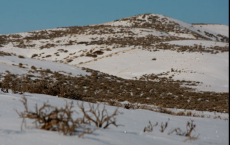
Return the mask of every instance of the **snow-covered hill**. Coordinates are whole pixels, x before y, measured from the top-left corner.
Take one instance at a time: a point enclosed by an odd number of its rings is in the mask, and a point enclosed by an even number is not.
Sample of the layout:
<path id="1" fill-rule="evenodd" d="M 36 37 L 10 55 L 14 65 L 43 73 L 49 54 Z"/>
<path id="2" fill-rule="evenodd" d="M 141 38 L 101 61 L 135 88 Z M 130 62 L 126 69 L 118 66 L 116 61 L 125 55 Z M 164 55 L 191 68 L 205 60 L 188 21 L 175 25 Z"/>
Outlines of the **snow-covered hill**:
<path id="1" fill-rule="evenodd" d="M 220 27 L 215 25 L 211 26 L 205 25 L 205 27 L 198 27 L 191 24 L 189 24 L 167 16 L 155 14 L 146 14 L 142 15 L 139 15 L 127 18 L 122 18 L 124 19 L 117 20 L 114 22 L 105 23 L 105 25 L 119 26 L 134 27 L 147 28 L 151 28 L 155 29 L 159 31 L 167 32 L 170 35 L 182 37 L 191 38 L 199 37 L 214 40 L 220 40 L 222 37 L 227 36 L 226 33 L 227 32 L 223 33 L 223 29 L 228 31 L 228 26 L 224 26 Z M 208 27 L 210 28 L 208 30 L 207 26 Z M 217 35 L 220 34 L 222 35 Z M 220 36 L 223 35 L 225 36 Z"/>
<path id="2" fill-rule="evenodd" d="M 35 142 L 39 144 L 74 144 L 78 142 L 84 144 L 180 144 L 228 144 L 228 131 L 227 127 L 229 107 L 229 59 L 229 43 L 228 26 L 220 25 L 189 24 L 166 16 L 155 14 L 143 14 L 102 24 L 51 29 L 7 35 L 0 35 L 0 144 L 31 144 Z M 98 129 L 94 134 L 86 135 L 84 139 L 73 136 L 63 136 L 55 132 L 38 130 L 33 128 L 20 131 L 21 120 L 13 109 L 23 110 L 23 106 L 19 101 L 21 97 L 19 93 L 24 93 L 28 100 L 29 108 L 33 108 L 36 102 L 40 107 L 47 99 L 53 105 L 59 107 L 65 103 L 61 97 L 70 99 L 76 104 L 76 99 L 93 103 L 105 103 L 113 106 L 106 106 L 111 114 L 117 105 L 124 114 L 117 117 L 118 123 L 123 124 L 124 127 L 105 129 Z M 186 124 L 190 119 L 195 120 L 197 128 L 193 135 L 200 135 L 198 140 L 183 142 L 186 138 L 175 134 L 167 135 L 170 129 L 178 127 L 185 131 Z M 152 133 L 142 133 L 149 120 L 153 123 L 158 122 L 165 122 L 170 118 L 169 126 L 164 133 L 159 132 L 160 126 L 155 127 Z M 127 110 L 127 105 L 131 105 L 133 109 Z M 189 111 L 193 112 L 193 115 L 186 115 Z M 32 126 L 30 120 L 27 126 Z"/>
<path id="3" fill-rule="evenodd" d="M 0 50 L 7 52 L 43 60 L 53 61 L 92 68 L 111 74 L 126 78 L 139 77 L 144 74 L 161 73 L 164 71 L 168 71 L 172 68 L 184 70 L 189 70 L 194 72 L 199 70 L 199 73 L 192 74 L 186 74 L 187 78 L 183 74 L 178 74 L 177 79 L 184 79 L 201 80 L 204 84 L 204 86 L 212 86 L 212 88 L 203 87 L 201 90 L 224 91 L 228 91 L 228 78 L 228 71 L 226 70 L 228 66 L 228 52 L 229 44 L 225 42 L 228 40 L 228 36 L 219 36 L 217 32 L 223 33 L 223 31 L 228 29 L 228 26 L 216 25 L 194 25 L 183 22 L 166 16 L 154 14 L 144 14 L 118 20 L 104 24 L 80 27 L 60 28 L 15 34 L 7 35 L 1 35 L 1 45 Z M 220 68 L 213 71 L 216 65 L 209 65 L 211 59 L 215 56 L 215 58 L 219 58 L 218 55 L 210 55 L 207 60 L 206 53 L 196 58 L 196 53 L 188 54 L 190 55 L 194 55 L 192 60 L 176 60 L 187 55 L 187 50 L 182 53 L 176 53 L 172 55 L 172 58 L 164 59 L 164 64 L 159 58 L 154 64 L 154 71 L 147 69 L 152 67 L 152 62 L 151 58 L 146 62 L 145 60 L 145 67 L 139 65 L 142 69 L 135 66 L 136 70 L 141 70 L 141 73 L 130 71 L 129 77 L 122 75 L 124 71 L 129 72 L 130 66 L 134 67 L 135 65 L 143 63 L 140 59 L 145 58 L 138 56 L 135 63 L 129 61 L 129 57 L 126 57 L 127 54 L 119 56 L 127 58 L 126 63 L 122 63 L 107 62 L 107 58 L 113 56 L 116 54 L 122 54 L 128 52 L 133 53 L 135 49 L 155 49 L 157 45 L 161 44 L 162 42 L 166 42 L 170 44 L 187 46 L 200 45 L 206 49 L 211 50 L 210 53 L 214 54 L 219 51 L 223 59 L 219 59 L 215 62 L 222 64 Z M 147 60 L 147 55 L 154 57 L 157 55 L 164 58 L 167 52 L 163 53 L 161 49 L 160 51 L 149 53 L 146 55 L 144 50 L 137 53 L 140 55 L 145 55 Z M 202 59 L 202 66 L 208 66 L 213 67 L 203 71 L 197 68 L 190 68 L 191 63 L 195 66 L 201 66 L 200 63 Z M 206 77 L 211 75 L 207 72 L 213 73 L 215 80 L 219 83 L 214 83 L 212 79 L 207 79 Z M 155 68 L 155 65 L 160 66 L 164 65 L 166 69 Z M 103 66 L 99 65 L 100 61 L 104 61 Z M 196 50 L 196 52 L 205 52 L 203 50 Z M 193 47 L 188 51 L 198 49 Z M 206 78 L 197 74 L 204 74 Z M 116 65 L 116 67 L 112 69 L 112 65 Z M 116 60 L 118 57 L 112 57 Z M 166 66 L 165 63 L 171 65 Z M 170 54 L 172 49 L 171 48 L 169 52 Z M 183 62 L 187 65 L 182 65 Z M 217 42 L 216 40 L 223 42 Z M 119 58 L 118 60 L 124 60 Z M 132 56 L 130 59 L 133 60 Z"/>

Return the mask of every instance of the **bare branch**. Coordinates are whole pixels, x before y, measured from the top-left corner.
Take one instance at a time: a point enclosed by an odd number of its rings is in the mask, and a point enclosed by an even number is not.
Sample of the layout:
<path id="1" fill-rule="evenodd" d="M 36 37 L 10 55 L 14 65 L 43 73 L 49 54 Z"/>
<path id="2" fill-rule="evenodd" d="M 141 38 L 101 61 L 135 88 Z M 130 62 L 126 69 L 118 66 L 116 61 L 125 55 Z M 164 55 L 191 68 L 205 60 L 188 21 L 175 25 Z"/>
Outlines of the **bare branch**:
<path id="1" fill-rule="evenodd" d="M 96 125 L 95 126 L 106 129 L 107 128 L 111 125 L 117 126 L 115 127 L 122 126 L 117 124 L 116 125 L 116 120 L 115 116 L 119 115 L 117 114 L 123 114 L 117 110 L 119 109 L 117 108 L 112 115 L 109 115 L 107 111 L 104 106 L 102 110 L 100 112 L 99 106 L 101 105 L 97 104 L 96 108 L 94 105 L 95 104 L 90 104 L 89 102 L 89 106 L 90 108 L 87 112 L 85 109 L 83 103 L 80 104 L 77 102 L 78 105 L 85 118 L 86 118 L 88 122 L 92 122 Z"/>

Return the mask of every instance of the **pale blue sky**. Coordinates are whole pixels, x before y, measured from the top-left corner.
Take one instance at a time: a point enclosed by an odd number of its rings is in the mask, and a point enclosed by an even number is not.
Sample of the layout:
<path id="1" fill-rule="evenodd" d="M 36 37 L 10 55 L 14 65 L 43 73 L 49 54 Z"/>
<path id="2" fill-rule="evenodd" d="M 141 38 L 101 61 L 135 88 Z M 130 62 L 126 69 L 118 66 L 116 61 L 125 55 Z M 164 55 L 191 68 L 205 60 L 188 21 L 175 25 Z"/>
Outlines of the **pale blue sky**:
<path id="1" fill-rule="evenodd" d="M 133 15 L 148 13 L 162 14 L 189 23 L 215 23 L 229 25 L 229 8 L 228 6 L 229 0 L 0 0 L 0 34 L 5 34 L 22 32 L 54 28 L 58 27 L 77 26 L 96 24 L 103 23 L 126 17 L 135 16 Z"/>

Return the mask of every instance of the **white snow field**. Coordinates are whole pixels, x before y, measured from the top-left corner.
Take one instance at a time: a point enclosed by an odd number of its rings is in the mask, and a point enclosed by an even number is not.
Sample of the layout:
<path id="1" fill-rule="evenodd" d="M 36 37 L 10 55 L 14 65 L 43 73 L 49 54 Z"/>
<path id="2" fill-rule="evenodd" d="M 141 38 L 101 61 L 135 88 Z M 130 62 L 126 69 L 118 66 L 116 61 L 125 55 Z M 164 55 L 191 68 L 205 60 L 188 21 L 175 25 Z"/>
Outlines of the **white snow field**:
<path id="1" fill-rule="evenodd" d="M 227 145 L 229 142 L 229 134 L 228 125 L 229 121 L 219 120 L 221 119 L 204 118 L 190 117 L 174 116 L 140 109 L 136 110 L 130 110 L 119 108 L 119 111 L 124 113 L 116 116 L 117 124 L 125 125 L 117 127 L 109 125 L 109 129 L 98 129 L 92 134 L 88 134 L 84 135 L 84 138 L 79 138 L 75 135 L 71 136 L 65 136 L 60 133 L 36 129 L 32 123 L 34 121 L 27 119 L 26 125 L 28 127 L 21 130 L 22 119 L 18 117 L 18 115 L 14 109 L 16 109 L 20 112 L 24 111 L 24 107 L 20 101 L 22 96 L 15 94 L 0 92 L 0 141 L 1 145 L 47 145 L 45 144 L 54 145 L 73 145 L 77 144 L 94 145 L 126 145 L 130 144 L 135 145 L 141 145 L 139 144 L 150 145 L 154 144 L 161 145 L 169 144 L 174 145 L 190 144 L 199 145 Z M 64 99 L 68 102 L 73 101 L 75 106 L 74 110 L 81 112 L 77 106 L 77 101 L 50 96 L 46 95 L 25 93 L 25 96 L 28 100 L 28 106 L 29 110 L 34 111 L 35 104 L 41 106 L 48 100 L 51 105 L 59 107 L 63 107 L 65 103 Z M 170 130 L 179 127 L 184 131 L 186 130 L 186 123 L 192 119 L 196 125 L 196 131 L 191 134 L 197 136 L 199 133 L 199 139 L 190 141 L 182 142 L 187 138 L 183 136 L 179 136 L 174 133 L 170 135 L 167 134 Z M 168 126 L 162 134 L 159 130 L 160 126 L 153 127 L 153 132 L 145 133 L 143 131 L 144 127 L 147 125 L 149 120 L 154 124 L 158 121 L 158 124 L 165 123 L 169 118 L 170 120 Z M 116 107 L 106 106 L 109 114 L 112 114 Z M 86 110 L 88 107 L 87 103 L 85 103 Z"/>
<path id="2" fill-rule="evenodd" d="M 89 74 L 83 70 L 79 67 L 73 66 L 66 64 L 49 61 L 45 61 L 34 59 L 28 58 L 26 57 L 22 59 L 15 56 L 3 56 L 5 57 L 0 57 L 0 73 L 7 71 L 7 70 L 14 74 L 23 74 L 28 72 L 28 70 L 31 70 L 31 66 L 34 66 L 39 69 L 39 68 L 44 69 L 49 69 L 54 72 L 55 71 L 57 71 L 72 75 L 73 76 L 84 75 Z M 25 68 L 22 68 L 18 67 L 19 62 L 20 63 L 22 63 Z"/>
<path id="3" fill-rule="evenodd" d="M 153 73 L 155 74 L 159 74 L 163 72 L 171 71 L 171 68 L 179 70 L 183 70 L 181 73 L 171 72 L 169 76 L 174 74 L 174 79 L 178 80 L 183 80 L 200 81 L 204 84 L 196 87 L 200 90 L 207 91 L 224 92 L 228 92 L 229 83 L 229 79 L 228 72 L 229 64 L 228 60 L 229 54 L 228 52 L 215 54 L 205 53 L 192 53 L 184 52 L 183 54 L 175 51 L 165 50 L 166 51 L 160 50 L 161 51 L 152 52 L 136 49 L 125 53 L 121 53 L 117 54 L 112 57 L 108 57 L 94 61 L 81 65 L 81 66 L 104 72 L 113 75 L 121 77 L 127 79 L 131 79 L 135 77 L 139 78 L 141 76 L 145 74 L 149 74 Z M 154 58 L 158 59 L 155 61 L 151 60 Z"/>

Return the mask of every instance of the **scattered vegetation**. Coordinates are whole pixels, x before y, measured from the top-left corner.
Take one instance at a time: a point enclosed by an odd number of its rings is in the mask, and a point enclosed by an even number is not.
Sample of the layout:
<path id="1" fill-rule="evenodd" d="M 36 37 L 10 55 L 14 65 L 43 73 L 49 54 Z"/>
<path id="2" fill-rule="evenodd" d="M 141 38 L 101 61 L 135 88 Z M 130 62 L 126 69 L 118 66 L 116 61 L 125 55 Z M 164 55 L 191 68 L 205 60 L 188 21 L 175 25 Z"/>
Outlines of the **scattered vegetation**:
<path id="1" fill-rule="evenodd" d="M 17 55 L 13 53 L 3 52 L 5 51 L 0 51 L 0 55 L 1 57 L 4 56 L 12 56 L 12 55 L 16 56 Z"/>
<path id="2" fill-rule="evenodd" d="M 83 116 L 79 118 L 73 117 L 78 112 L 73 109 L 74 108 L 73 101 L 68 104 L 66 100 L 66 105 L 63 107 L 56 107 L 49 104 L 47 100 L 40 108 L 35 103 L 35 111 L 29 111 L 28 107 L 27 98 L 23 95 L 21 102 L 23 103 L 25 110 L 21 112 L 16 111 L 20 118 L 22 118 L 21 130 L 23 130 L 23 124 L 26 129 L 26 119 L 33 119 L 34 121 L 35 127 L 40 129 L 60 132 L 64 135 L 78 135 L 78 137 L 82 137 L 86 134 L 90 134 L 97 130 L 97 127 L 107 129 L 109 125 L 113 125 L 117 127 L 121 125 L 117 125 L 115 116 L 122 113 L 118 111 L 118 107 L 110 116 L 104 106 L 102 110 L 99 109 L 100 107 L 99 103 L 95 108 L 94 104 L 88 104 L 90 109 L 86 110 L 83 103 L 79 104 L 78 102 L 77 104 L 80 110 L 83 114 Z M 177 134 L 175 135 L 184 136 L 188 138 L 183 141 L 185 142 L 188 140 L 197 140 L 200 135 L 194 136 L 191 135 L 192 131 L 195 131 L 196 126 L 193 120 L 188 121 L 186 125 L 186 131 L 182 132 L 180 128 L 176 128 L 169 131 L 168 135 L 169 135 L 175 132 Z M 153 132 L 154 127 L 158 126 L 158 122 L 153 126 L 150 120 L 148 125 L 144 128 L 143 132 Z M 167 127 L 170 119 L 164 124 L 163 121 L 160 126 L 160 130 L 159 131 L 163 133 Z M 96 128 L 91 126 L 91 123 L 95 124 Z"/>
<path id="3" fill-rule="evenodd" d="M 0 85 L 1 91 L 8 93 L 10 88 L 15 93 L 23 94 L 24 92 L 45 94 L 72 99 L 81 100 L 94 103 L 97 102 L 105 102 L 113 106 L 123 107 L 127 109 L 146 109 L 179 116 L 203 117 L 202 115 L 198 115 L 190 111 L 186 112 L 181 111 L 174 112 L 166 108 L 194 109 L 200 111 L 212 111 L 229 113 L 229 93 L 203 92 L 197 92 L 187 86 L 197 86 L 200 82 L 173 80 L 172 77 L 164 77 L 167 73 L 144 75 L 139 79 L 133 80 L 127 80 L 90 69 L 84 68 L 90 75 L 74 77 L 70 75 L 64 75 L 59 72 L 53 72 L 49 69 L 44 70 L 35 68 L 37 66 L 31 66 L 30 73 L 20 75 L 12 74 L 8 71 L 4 74 L 0 74 Z M 85 56 L 96 58 L 108 51 L 112 51 L 112 49 L 130 46 L 138 47 L 138 49 L 146 50 L 152 52 L 163 50 L 170 50 L 180 52 L 195 52 L 216 54 L 222 52 L 229 52 L 229 46 L 221 47 L 217 46 L 206 47 L 202 45 L 184 46 L 165 43 L 162 42 L 177 40 L 190 40 L 194 38 L 186 38 L 171 36 L 158 36 L 148 35 L 144 37 L 138 35 L 133 32 L 137 28 L 145 28 L 157 30 L 163 33 L 173 32 L 184 34 L 190 34 L 197 39 L 209 40 L 214 37 L 216 41 L 225 42 L 229 42 L 229 38 L 220 34 L 214 35 L 205 31 L 204 32 L 207 37 L 200 35 L 201 31 L 195 32 L 189 30 L 181 27 L 178 23 L 170 21 L 167 17 L 163 18 L 149 14 L 145 14 L 123 19 L 115 21 L 127 21 L 133 25 L 127 26 L 95 25 L 94 26 L 70 27 L 53 30 L 45 30 L 33 32 L 27 32 L 31 35 L 24 37 L 18 34 L 0 35 L 0 47 L 12 43 L 14 47 L 25 48 L 35 47 L 38 44 L 29 44 L 33 41 L 48 40 L 53 40 L 38 47 L 41 49 L 46 49 L 58 46 L 81 45 L 101 45 L 110 46 L 111 48 L 100 49 L 96 51 L 92 49 L 72 58 L 65 58 L 67 63 L 72 62 L 74 58 Z M 118 127 L 115 116 L 122 114 L 117 108 L 110 116 L 104 106 L 100 111 L 100 105 L 89 104 L 89 110 L 85 110 L 84 104 L 77 104 L 83 116 L 82 118 L 73 118 L 73 114 L 78 112 L 73 110 L 73 102 L 67 104 L 63 107 L 59 108 L 51 105 L 47 102 L 43 104 L 40 108 L 35 104 L 35 111 L 28 111 L 27 100 L 24 96 L 21 101 L 26 109 L 22 112 L 15 111 L 23 119 L 21 129 L 26 123 L 26 119 L 33 119 L 36 127 L 45 130 L 56 131 L 61 132 L 65 135 L 77 135 L 80 137 L 86 134 L 93 133 L 96 129 L 91 126 L 92 123 L 97 127 L 106 129 L 111 125 Z M 184 141 L 198 139 L 199 135 L 195 136 L 190 135 L 195 130 L 196 126 L 192 120 L 186 124 L 186 131 L 182 131 L 179 127 L 169 131 L 168 135 L 175 133 L 177 135 L 188 137 Z M 100 37 L 95 37 L 91 38 L 92 41 L 88 41 L 66 40 L 64 43 L 59 40 L 54 43 L 53 39 L 56 38 L 77 35 L 100 35 Z M 168 125 L 169 120 L 159 126 L 157 122 L 154 126 L 149 120 L 149 124 L 144 128 L 143 132 L 152 132 L 154 127 L 160 126 L 160 132 L 164 133 Z M 40 54 L 33 54 L 30 58 L 36 58 L 40 57 L 45 58 L 52 57 L 52 55 L 44 55 Z M 68 53 L 68 50 L 58 49 L 54 56 L 60 56 L 60 53 Z M 0 56 L 12 56 L 17 54 L 0 51 Z M 180 73 L 183 71 L 171 68 L 171 72 Z M 107 38 L 101 37 L 103 34 L 113 34 Z M 158 106 L 156 110 L 147 105 L 153 105 Z M 23 64 L 19 62 L 18 67 L 24 68 Z M 221 116 L 215 116 L 214 119 L 221 119 Z M 23 56 L 18 54 L 18 58 L 26 58 Z M 128 101 L 128 104 L 120 104 L 124 101 Z M 31 74 L 37 72 L 38 76 Z M 73 55 L 77 52 L 68 54 Z M 151 60 L 155 61 L 156 57 Z"/>
<path id="4" fill-rule="evenodd" d="M 152 121 L 149 121 L 149 125 L 148 125 L 144 128 L 143 132 L 152 132 L 153 131 L 153 127 L 157 126 L 158 124 L 158 122 L 153 126 L 151 122 Z"/>
<path id="5" fill-rule="evenodd" d="M 186 125 L 186 131 L 183 131 L 179 128 L 171 129 L 173 130 L 169 131 L 168 135 L 172 134 L 174 131 L 176 134 L 176 135 L 188 137 L 188 138 L 184 140 L 184 142 L 188 140 L 197 140 L 199 136 L 200 135 L 195 136 L 195 135 L 193 136 L 191 135 L 192 131 L 195 131 L 196 126 L 193 122 L 195 121 L 191 120 L 190 122 L 188 121 Z"/>
<path id="6" fill-rule="evenodd" d="M 174 132 L 177 134 L 175 135 L 184 136 L 188 138 L 183 141 L 186 142 L 188 140 L 197 140 L 199 136 L 200 135 L 195 136 L 195 135 L 193 136 L 191 135 L 192 131 L 196 131 L 195 130 L 196 125 L 192 122 L 194 122 L 192 119 L 189 123 L 189 120 L 186 125 L 186 130 L 185 132 L 181 131 L 181 129 L 180 128 L 176 128 L 169 131 L 168 135 L 172 134 Z M 145 127 L 143 132 L 151 132 L 153 131 L 153 127 L 154 127 L 158 126 L 158 122 L 155 122 L 157 123 L 153 126 L 151 123 L 151 121 L 149 121 L 149 125 L 148 125 Z M 160 126 L 162 128 L 159 131 L 163 133 L 167 127 L 168 125 L 168 123 L 170 119 L 168 119 L 168 120 L 164 125 L 163 121 Z"/>
<path id="7" fill-rule="evenodd" d="M 191 52 L 207 53 L 216 54 L 222 52 L 220 53 L 225 52 L 229 52 L 229 46 L 224 46 L 222 47 L 218 46 L 214 46 L 206 47 L 200 44 L 201 45 L 194 44 L 193 46 L 185 45 L 180 45 L 164 43 L 159 43 L 161 44 L 157 44 L 153 46 L 149 46 L 149 47 L 147 46 L 142 48 L 142 50 L 146 50 L 152 52 L 158 51 L 161 50 L 168 50 L 180 52 L 186 52 L 193 53 Z"/>
<path id="8" fill-rule="evenodd" d="M 117 44 L 121 47 L 126 46 L 141 46 L 145 47 L 148 46 L 152 46 L 149 44 L 153 44 L 165 41 L 176 40 L 188 39 L 189 38 L 171 36 L 149 37 L 150 36 L 142 37 L 133 37 L 139 35 L 132 31 L 140 28 L 152 30 L 153 29 L 158 31 L 162 33 L 174 32 L 180 34 L 188 34 L 194 36 L 196 39 L 211 40 L 211 38 L 215 38 L 216 41 L 229 42 L 229 38 L 220 34 L 216 35 L 209 33 L 205 31 L 206 38 L 198 32 L 192 31 L 171 20 L 167 17 L 162 18 L 156 15 L 148 14 L 144 14 L 118 20 L 114 21 L 125 21 L 131 24 L 130 25 L 124 26 L 99 25 L 83 26 L 65 27 L 65 28 L 49 30 L 45 30 L 29 32 L 29 36 L 23 37 L 19 34 L 1 35 L 0 38 L 0 45 L 3 46 L 12 43 L 15 47 L 24 48 L 29 48 L 34 47 L 38 44 L 29 44 L 33 41 L 48 40 L 52 40 L 56 38 L 64 37 L 69 36 L 73 37 L 77 35 L 98 35 L 113 34 L 107 39 L 100 37 L 93 37 L 91 42 L 83 41 L 79 42 L 75 40 L 66 40 L 65 43 L 61 43 L 60 40 L 52 41 L 45 44 L 41 46 L 39 45 L 40 49 L 49 48 L 58 46 L 79 45 L 96 45 L 94 44 L 100 45 L 104 44 L 109 45 Z M 120 34 L 124 35 L 121 38 Z M 145 29 L 140 31 L 146 31 Z"/>
<path id="9" fill-rule="evenodd" d="M 229 106 L 228 103 L 229 98 L 228 93 L 206 92 L 198 92 L 187 86 L 200 84 L 199 83 L 190 81 L 181 80 L 175 80 L 162 76 L 162 74 L 156 75 L 157 74 L 145 75 L 135 80 L 128 80 L 86 68 L 82 68 L 91 74 L 90 75 L 74 77 L 57 72 L 53 72 L 48 69 L 44 70 L 38 69 L 31 70 L 31 75 L 25 74 L 23 78 L 18 75 L 8 72 L 1 76 L 0 87 L 2 91 L 7 93 L 10 88 L 15 93 L 21 93 L 25 92 L 45 94 L 72 99 L 81 100 L 94 103 L 97 102 L 110 102 L 110 104 L 121 106 L 118 102 L 128 101 L 131 104 L 126 108 L 138 108 L 138 105 L 131 105 L 136 103 L 159 106 L 160 107 L 159 112 L 171 114 L 176 114 L 173 112 L 164 108 L 175 108 L 203 111 L 214 111 L 228 113 Z M 144 109 L 155 110 L 150 107 L 146 107 L 140 106 Z M 186 115 L 186 114 L 179 112 L 175 115 Z M 41 74 L 37 76 L 32 75 L 34 73 Z M 111 100 L 116 100 L 115 102 L 111 102 Z"/>
<path id="10" fill-rule="evenodd" d="M 119 111 L 118 113 L 118 108 L 116 109 L 112 115 L 108 115 L 108 113 L 104 106 L 103 110 L 101 112 L 98 104 L 96 108 L 94 108 L 94 105 L 89 104 L 90 108 L 90 110 L 85 110 L 84 105 L 82 104 L 78 104 L 79 107 L 83 114 L 83 118 L 73 118 L 74 114 L 78 112 L 72 109 L 74 108 L 73 101 L 69 103 L 67 103 L 67 101 L 65 106 L 59 108 L 51 105 L 47 102 L 43 104 L 44 105 L 39 108 L 36 103 L 35 106 L 35 111 L 29 111 L 27 101 L 27 97 L 23 96 L 21 101 L 23 104 L 25 109 L 23 112 L 19 112 L 16 110 L 20 118 L 23 118 L 21 129 L 22 131 L 23 127 L 24 124 L 26 128 L 26 118 L 35 120 L 34 123 L 36 127 L 37 128 L 45 130 L 55 131 L 63 133 L 63 135 L 77 135 L 80 137 L 86 134 L 92 133 L 97 129 L 90 126 L 91 122 L 93 122 L 96 126 L 97 127 L 103 127 L 104 129 L 108 128 L 109 125 L 115 125 L 116 127 L 120 126 L 116 124 L 116 121 L 115 116 L 119 114 L 121 113 Z M 93 118 L 95 117 L 96 119 Z"/>

